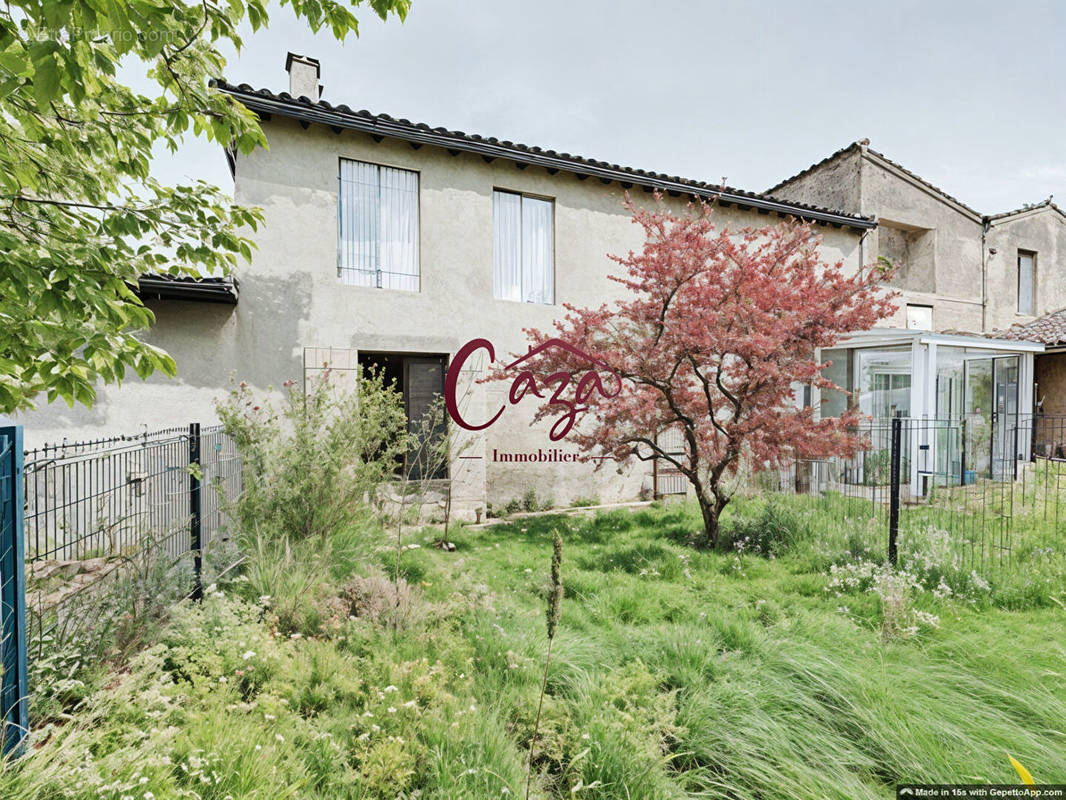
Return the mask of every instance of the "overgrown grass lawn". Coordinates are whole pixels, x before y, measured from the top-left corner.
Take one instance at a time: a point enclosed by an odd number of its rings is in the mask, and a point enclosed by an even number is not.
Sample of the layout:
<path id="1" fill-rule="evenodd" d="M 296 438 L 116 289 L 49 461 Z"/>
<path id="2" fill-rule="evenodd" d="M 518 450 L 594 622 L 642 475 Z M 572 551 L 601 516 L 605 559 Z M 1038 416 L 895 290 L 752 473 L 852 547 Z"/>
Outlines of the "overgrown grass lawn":
<path id="1" fill-rule="evenodd" d="M 87 706 L 35 736 L 28 756 L 0 774 L 3 798 L 492 798 L 524 795 L 527 757 L 546 651 L 544 612 L 552 528 L 563 531 L 565 596 L 534 760 L 533 796 L 595 798 L 889 798 L 897 782 L 1019 783 L 1008 754 L 1026 766 L 1039 783 L 1066 783 L 1066 588 L 1060 567 L 975 578 L 976 584 L 930 591 L 908 587 L 897 612 L 923 614 L 893 630 L 884 629 L 884 592 L 871 591 L 862 575 L 865 531 L 858 522 L 841 524 L 799 505 L 768 513 L 762 500 L 748 500 L 730 519 L 739 548 L 764 525 L 785 526 L 767 555 L 699 550 L 687 542 L 699 525 L 693 509 L 680 506 L 605 513 L 593 518 L 537 517 L 456 534 L 457 552 L 441 552 L 416 535 L 401 560 L 414 596 L 377 622 L 335 602 L 352 574 L 387 573 L 394 555 L 385 549 L 365 560 L 335 541 L 323 577 L 296 565 L 253 569 L 244 578 L 176 611 L 163 639 L 103 685 Z"/>

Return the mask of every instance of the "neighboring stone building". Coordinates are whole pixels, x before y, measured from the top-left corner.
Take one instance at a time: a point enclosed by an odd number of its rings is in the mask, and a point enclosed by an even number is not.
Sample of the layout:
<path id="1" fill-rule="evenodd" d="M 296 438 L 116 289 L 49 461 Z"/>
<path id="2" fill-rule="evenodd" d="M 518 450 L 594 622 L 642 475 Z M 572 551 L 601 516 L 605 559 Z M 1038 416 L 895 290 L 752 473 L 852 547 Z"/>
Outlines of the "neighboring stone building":
<path id="1" fill-rule="evenodd" d="M 823 205 L 848 213 L 876 218 L 878 225 L 863 239 L 864 258 L 869 262 L 883 256 L 898 268 L 894 283 L 902 292 L 900 311 L 891 325 L 938 331 L 953 330 L 984 333 L 1028 321 L 1066 305 L 1066 214 L 1049 200 L 999 215 L 983 215 L 870 147 L 868 140 L 861 140 L 769 189 L 766 194 L 799 202 Z"/>
<path id="2" fill-rule="evenodd" d="M 1034 376 L 1034 402 L 1038 411 L 1046 417 L 1066 417 L 1066 307 L 1026 323 L 1014 325 L 1006 331 L 1000 332 L 998 336 L 1005 339 L 1035 341 L 1045 345 L 1045 351 L 1035 357 Z"/>

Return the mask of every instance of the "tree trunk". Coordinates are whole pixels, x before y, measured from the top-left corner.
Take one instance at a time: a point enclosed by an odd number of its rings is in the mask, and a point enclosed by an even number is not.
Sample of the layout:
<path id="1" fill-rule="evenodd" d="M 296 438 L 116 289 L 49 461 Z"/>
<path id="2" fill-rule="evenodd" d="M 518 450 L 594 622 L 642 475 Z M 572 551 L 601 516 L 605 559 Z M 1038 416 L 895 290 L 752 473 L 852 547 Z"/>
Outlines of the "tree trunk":
<path id="1" fill-rule="evenodd" d="M 697 495 L 704 523 L 704 527 L 705 543 L 712 549 L 717 547 L 719 535 L 719 519 L 720 507 L 717 499 L 707 499 L 701 490 Z"/>

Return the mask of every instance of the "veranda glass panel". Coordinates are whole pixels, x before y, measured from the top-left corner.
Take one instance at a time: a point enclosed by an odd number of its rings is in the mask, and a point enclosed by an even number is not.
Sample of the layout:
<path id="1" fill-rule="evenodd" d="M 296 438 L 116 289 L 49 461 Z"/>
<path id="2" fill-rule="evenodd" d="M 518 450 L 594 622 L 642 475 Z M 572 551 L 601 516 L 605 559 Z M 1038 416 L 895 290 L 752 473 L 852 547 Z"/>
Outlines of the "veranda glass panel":
<path id="1" fill-rule="evenodd" d="M 910 415 L 911 359 L 911 348 L 896 348 L 881 350 L 857 350 L 859 362 L 859 406 L 862 413 L 877 419 L 888 419 L 899 414 L 905 417 Z"/>
<path id="2" fill-rule="evenodd" d="M 845 412 L 848 406 L 848 395 L 844 393 L 852 389 L 851 372 L 850 368 L 852 351 L 847 349 L 832 349 L 822 351 L 821 355 L 822 363 L 830 363 L 823 371 L 823 376 L 841 388 L 844 392 L 823 389 L 821 393 L 821 414 L 823 418 L 839 417 Z"/>

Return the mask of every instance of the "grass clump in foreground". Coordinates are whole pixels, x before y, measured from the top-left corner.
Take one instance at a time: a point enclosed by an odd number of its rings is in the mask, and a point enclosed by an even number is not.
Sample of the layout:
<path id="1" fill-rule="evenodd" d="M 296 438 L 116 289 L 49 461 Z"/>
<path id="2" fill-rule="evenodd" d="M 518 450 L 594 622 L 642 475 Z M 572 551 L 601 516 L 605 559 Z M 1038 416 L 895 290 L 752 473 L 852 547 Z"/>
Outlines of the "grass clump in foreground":
<path id="1" fill-rule="evenodd" d="M 288 549 L 263 548 L 241 579 L 178 608 L 159 642 L 141 654 L 69 722 L 35 733 L 27 756 L 0 772 L 0 796 L 7 798 L 490 798 L 522 795 L 544 671 L 546 575 L 553 529 L 559 529 L 567 549 L 562 616 L 554 642 L 534 754 L 532 796 L 602 798 L 888 798 L 897 782 L 1019 782 L 1009 756 L 1024 764 L 1039 783 L 1066 782 L 1064 591 L 1061 556 L 1040 572 L 970 576 L 947 559 L 938 564 L 936 532 L 904 542 L 901 571 L 881 572 L 879 530 L 794 499 L 769 502 L 741 499 L 725 523 L 732 550 L 695 551 L 686 540 L 701 527 L 695 508 L 679 506 L 607 513 L 587 520 L 548 515 L 458 534 L 455 554 L 423 546 L 403 553 L 403 591 L 376 576 L 391 570 L 393 556 L 380 531 L 381 550 L 364 550 L 371 529 L 300 542 Z"/>

